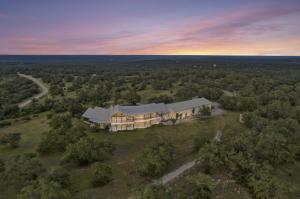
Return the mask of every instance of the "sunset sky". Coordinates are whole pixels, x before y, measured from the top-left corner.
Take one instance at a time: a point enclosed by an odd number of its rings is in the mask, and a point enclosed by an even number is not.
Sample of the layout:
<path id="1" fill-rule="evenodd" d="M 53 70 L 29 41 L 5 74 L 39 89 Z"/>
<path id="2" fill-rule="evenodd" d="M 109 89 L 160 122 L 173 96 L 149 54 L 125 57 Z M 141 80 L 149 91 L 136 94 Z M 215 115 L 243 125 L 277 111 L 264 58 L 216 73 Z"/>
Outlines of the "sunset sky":
<path id="1" fill-rule="evenodd" d="M 300 55 L 300 0 L 220 0 L 47 0 L 0 0 L 0 54 L 154 54 L 213 55 Z"/>

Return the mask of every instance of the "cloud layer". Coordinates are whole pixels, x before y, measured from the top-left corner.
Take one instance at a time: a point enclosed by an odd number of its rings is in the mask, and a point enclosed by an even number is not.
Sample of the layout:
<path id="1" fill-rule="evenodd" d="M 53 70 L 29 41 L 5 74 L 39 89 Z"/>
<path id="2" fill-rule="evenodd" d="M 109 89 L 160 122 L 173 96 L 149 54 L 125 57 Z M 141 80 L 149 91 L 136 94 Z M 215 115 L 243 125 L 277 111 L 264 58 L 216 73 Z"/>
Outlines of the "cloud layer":
<path id="1" fill-rule="evenodd" d="M 165 13 L 161 14 L 157 10 L 154 16 L 147 12 L 144 17 L 140 12 L 131 7 L 124 11 L 120 8 L 120 13 L 115 15 L 104 13 L 100 16 L 94 11 L 90 13 L 84 13 L 79 16 L 68 13 L 64 15 L 60 10 L 58 16 L 47 15 L 39 18 L 39 14 L 22 13 L 23 15 L 13 15 L 12 10 L 8 14 L 0 9 L 0 54 L 194 54 L 221 54 L 258 55 L 300 55 L 300 28 L 299 24 L 300 16 L 300 7 L 299 3 L 279 5 L 270 2 L 269 6 L 254 4 L 243 6 L 237 8 L 229 5 L 223 7 L 227 9 L 218 9 L 210 8 L 208 12 L 201 14 L 201 8 L 192 10 L 190 14 L 174 8 L 177 12 L 170 14 Z M 209 2 L 208 6 L 212 7 Z"/>

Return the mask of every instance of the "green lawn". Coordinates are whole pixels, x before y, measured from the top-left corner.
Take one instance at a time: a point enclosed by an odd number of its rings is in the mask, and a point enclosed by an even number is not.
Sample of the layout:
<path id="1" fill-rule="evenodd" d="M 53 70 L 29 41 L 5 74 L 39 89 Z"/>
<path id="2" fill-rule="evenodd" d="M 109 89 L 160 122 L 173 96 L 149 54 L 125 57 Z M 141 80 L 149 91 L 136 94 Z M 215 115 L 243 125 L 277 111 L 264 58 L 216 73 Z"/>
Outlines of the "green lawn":
<path id="1" fill-rule="evenodd" d="M 107 139 L 113 142 L 116 146 L 116 150 L 114 156 L 106 162 L 112 166 L 114 175 L 114 180 L 106 186 L 101 188 L 93 188 L 90 182 L 91 172 L 89 167 L 77 168 L 71 170 L 72 177 L 73 191 L 80 195 L 84 194 L 93 198 L 124 198 L 130 195 L 133 189 L 147 183 L 152 179 L 147 180 L 140 177 L 135 173 L 134 161 L 137 156 L 146 145 L 159 137 L 165 137 L 174 143 L 177 149 L 177 158 L 171 166 L 170 170 L 177 167 L 186 161 L 195 158 L 196 153 L 193 150 L 193 140 L 197 137 L 208 137 L 212 138 L 215 134 L 217 130 L 221 130 L 225 132 L 227 128 L 242 128 L 238 121 L 238 113 L 230 113 L 223 116 L 207 119 L 189 121 L 184 123 L 172 126 L 162 126 L 158 125 L 146 129 L 136 130 L 125 132 L 113 133 L 101 131 L 97 132 L 88 132 L 89 135 L 97 139 Z M 35 151 L 41 138 L 41 134 L 48 129 L 47 120 L 45 114 L 41 114 L 40 116 L 29 121 L 16 123 L 12 126 L 0 129 L 0 134 L 4 132 L 18 132 L 22 133 L 22 138 L 19 149 L 10 149 L 3 147 L 0 148 L 0 157 L 4 159 L 8 159 L 16 154 Z M 55 154 L 53 155 L 40 157 L 45 167 L 49 170 L 59 166 L 59 161 L 62 154 Z M 4 193 L 5 198 L 13 198 L 17 191 L 8 188 Z"/>

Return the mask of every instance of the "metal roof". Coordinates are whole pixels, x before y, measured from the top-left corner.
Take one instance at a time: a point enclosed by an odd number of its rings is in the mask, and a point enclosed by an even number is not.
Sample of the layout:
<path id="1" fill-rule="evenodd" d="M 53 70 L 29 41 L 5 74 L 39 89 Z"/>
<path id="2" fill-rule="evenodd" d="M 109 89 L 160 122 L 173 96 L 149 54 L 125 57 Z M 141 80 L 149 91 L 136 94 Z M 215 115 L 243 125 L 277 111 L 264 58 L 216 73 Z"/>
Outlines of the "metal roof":
<path id="1" fill-rule="evenodd" d="M 83 117 L 89 119 L 89 121 L 96 123 L 108 123 L 110 120 L 110 113 L 109 109 L 107 109 L 99 107 L 94 107 L 96 108 L 88 108 L 82 116 Z"/>
<path id="2" fill-rule="evenodd" d="M 159 113 L 163 113 L 168 112 L 168 110 L 164 103 L 158 103 L 160 104 L 153 103 L 151 104 L 142 105 L 134 106 L 124 106 L 118 105 L 114 106 L 112 110 L 112 114 L 114 114 L 118 112 L 121 112 L 125 114 L 126 115 L 133 115 L 151 113 L 157 112 Z"/>
<path id="3" fill-rule="evenodd" d="M 179 102 L 168 104 L 166 105 L 169 110 L 173 112 L 177 112 L 185 110 L 190 109 L 197 107 L 202 107 L 204 105 L 208 105 L 212 103 L 208 100 L 204 98 L 193 98 L 195 99 Z"/>

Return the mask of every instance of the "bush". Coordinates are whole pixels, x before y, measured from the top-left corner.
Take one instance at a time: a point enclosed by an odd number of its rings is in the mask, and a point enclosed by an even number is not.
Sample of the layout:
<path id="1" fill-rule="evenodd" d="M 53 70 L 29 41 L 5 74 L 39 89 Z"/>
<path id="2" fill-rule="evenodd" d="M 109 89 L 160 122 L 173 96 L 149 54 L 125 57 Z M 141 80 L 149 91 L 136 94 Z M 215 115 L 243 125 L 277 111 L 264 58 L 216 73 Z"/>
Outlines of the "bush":
<path id="1" fill-rule="evenodd" d="M 59 129 L 61 128 L 68 129 L 72 127 L 72 120 L 70 116 L 68 115 L 56 115 L 52 117 L 51 118 L 51 119 L 49 123 L 49 126 L 53 129 Z"/>
<path id="2" fill-rule="evenodd" d="M 167 190 L 165 186 L 158 184 L 152 184 L 148 186 L 143 190 L 138 192 L 136 197 L 134 198 L 139 199 L 171 199 L 170 193 Z"/>
<path id="3" fill-rule="evenodd" d="M 217 100 L 222 96 L 223 92 L 222 90 L 218 88 L 213 88 L 205 87 L 201 89 L 200 88 L 199 95 L 211 100 Z"/>
<path id="4" fill-rule="evenodd" d="M 98 186 L 103 186 L 107 184 L 111 181 L 112 181 L 112 171 L 111 167 L 108 166 L 100 163 L 96 163 L 92 165 L 92 173 L 93 171 L 92 182 L 93 186 L 97 187 Z"/>
<path id="5" fill-rule="evenodd" d="M 57 182 L 45 180 L 46 179 L 40 179 L 39 181 L 35 181 L 23 187 L 18 195 L 18 199 L 71 199 L 71 195 L 69 191 L 67 189 L 63 189 Z"/>
<path id="6" fill-rule="evenodd" d="M 11 146 L 9 147 L 15 148 L 19 146 L 19 143 L 21 138 L 21 134 L 19 133 L 4 133 L 0 138 L 0 144 L 5 144 Z"/>
<path id="7" fill-rule="evenodd" d="M 26 116 L 22 117 L 22 120 L 25 121 L 30 121 L 31 119 L 31 117 L 29 116 Z"/>
<path id="8" fill-rule="evenodd" d="M 37 179 L 45 170 L 42 165 L 40 161 L 37 159 L 35 154 L 31 153 L 24 153 L 26 154 L 18 155 L 12 158 L 12 160 L 7 163 L 5 174 L 8 178 L 9 180 L 18 182 L 19 183 L 23 183 L 31 181 Z"/>
<path id="9" fill-rule="evenodd" d="M 0 173 L 4 172 L 5 170 L 5 163 L 1 158 L 0 160 Z"/>
<path id="10" fill-rule="evenodd" d="M 11 124 L 11 122 L 7 121 L 2 121 L 4 122 L 0 122 L 0 128 L 4 127 L 12 125 Z"/>
<path id="11" fill-rule="evenodd" d="M 148 100 L 149 103 L 172 103 L 174 100 L 171 96 L 167 95 L 161 95 L 153 97 Z"/>
<path id="12" fill-rule="evenodd" d="M 214 179 L 207 175 L 200 173 L 197 174 L 188 176 L 182 179 L 182 182 L 180 187 L 174 192 L 177 193 L 179 197 L 177 198 L 184 198 L 203 199 L 208 199 L 215 198 L 213 194 L 214 189 L 215 189 L 217 184 L 214 180 Z"/>
<path id="13" fill-rule="evenodd" d="M 106 159 L 110 156 L 111 156 L 114 150 L 114 146 L 110 142 L 104 141 L 96 141 L 95 139 L 87 137 L 82 137 L 77 143 L 71 144 L 68 146 L 66 152 L 65 152 L 61 162 L 63 164 L 70 164 L 85 165 L 98 161 L 102 161 Z"/>
<path id="14" fill-rule="evenodd" d="M 209 107 L 205 106 L 203 106 L 200 110 L 201 115 L 206 116 L 207 116 L 211 115 L 211 111 Z"/>
<path id="15" fill-rule="evenodd" d="M 157 176 L 163 173 L 167 168 L 171 162 L 174 158 L 175 154 L 175 147 L 169 141 L 165 140 L 160 140 L 150 145 L 145 148 L 141 154 L 137 159 L 136 164 L 138 172 L 142 175 L 147 176 Z"/>
<path id="16" fill-rule="evenodd" d="M 76 142 L 81 138 L 86 136 L 86 133 L 84 133 L 84 129 L 75 127 L 70 129 L 64 129 L 66 128 L 51 130 L 43 135 L 42 140 L 39 145 L 38 148 L 38 152 L 41 154 L 45 154 L 53 152 L 61 152 L 65 151 L 68 145 Z"/>
<path id="17" fill-rule="evenodd" d="M 71 184 L 71 182 L 70 175 L 66 169 L 58 168 L 60 169 L 57 169 L 53 171 L 52 172 L 48 177 L 49 180 L 57 183 L 63 188 L 69 188 Z"/>

